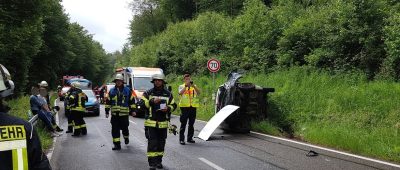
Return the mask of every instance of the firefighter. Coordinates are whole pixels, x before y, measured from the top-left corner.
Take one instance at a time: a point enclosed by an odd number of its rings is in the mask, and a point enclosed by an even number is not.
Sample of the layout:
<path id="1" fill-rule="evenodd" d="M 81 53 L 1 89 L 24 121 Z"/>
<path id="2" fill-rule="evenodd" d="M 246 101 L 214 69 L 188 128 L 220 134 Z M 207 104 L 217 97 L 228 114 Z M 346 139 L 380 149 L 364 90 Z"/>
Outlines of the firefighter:
<path id="1" fill-rule="evenodd" d="M 73 133 L 73 125 L 74 127 L 73 119 L 71 113 L 71 109 L 69 103 L 68 105 L 69 99 L 69 95 L 71 94 L 72 88 L 71 88 L 66 92 L 64 102 L 64 106 L 65 116 L 67 117 L 68 127 L 68 131 L 67 129 L 66 133 Z"/>
<path id="2" fill-rule="evenodd" d="M 0 64 L 0 163 L 0 169 L 4 169 L 8 170 L 15 169 L 23 169 L 25 170 L 30 169 L 51 170 L 51 167 L 47 158 L 45 154 L 43 154 L 39 138 L 35 130 L 31 124 L 19 118 L 12 116 L 7 113 L 10 108 L 3 103 L 3 99 L 13 93 L 14 84 L 9 73 L 5 67 Z"/>
<path id="3" fill-rule="evenodd" d="M 72 136 L 80 136 L 80 134 L 85 135 L 87 134 L 87 131 L 86 124 L 83 118 L 85 111 L 85 102 L 87 102 L 88 98 L 85 94 L 79 87 L 80 87 L 80 83 L 78 82 L 72 82 L 71 85 L 71 91 L 68 97 L 68 104 L 71 111 L 70 112 L 73 121 L 74 127 L 73 125 L 74 131 Z"/>
<path id="4" fill-rule="evenodd" d="M 171 92 L 165 89 L 165 76 L 162 74 L 155 74 L 152 78 L 152 83 L 154 84 L 154 88 L 150 89 L 143 94 L 143 98 L 145 105 L 149 110 L 145 115 L 145 134 L 148 141 L 147 153 L 150 169 L 163 168 L 162 162 L 162 158 L 164 154 L 164 149 L 166 141 L 167 135 L 167 130 L 170 119 L 171 113 L 173 111 L 176 109 L 176 105 L 174 101 L 173 96 Z"/>
<path id="5" fill-rule="evenodd" d="M 178 89 L 179 95 L 180 95 L 180 99 L 179 106 L 181 111 L 180 120 L 181 124 L 180 129 L 179 135 L 180 133 L 180 143 L 181 145 L 185 145 L 185 141 L 184 140 L 185 138 L 184 133 L 185 135 L 186 124 L 189 123 L 188 126 L 187 142 L 192 143 L 196 143 L 193 139 L 194 131 L 194 125 L 196 117 L 196 108 L 199 107 L 199 101 L 198 96 L 200 92 L 199 88 L 195 85 L 191 79 L 190 74 L 186 74 L 183 76 L 184 82 L 184 84 L 180 85 Z"/>
<path id="6" fill-rule="evenodd" d="M 124 86 L 124 83 L 122 74 L 116 74 L 114 81 L 116 83 L 115 87 L 111 88 L 108 94 L 108 99 L 105 106 L 106 118 L 108 118 L 111 110 L 111 122 L 110 120 L 112 126 L 111 131 L 114 146 L 113 146 L 112 150 L 121 150 L 120 134 L 121 129 L 125 144 L 129 144 L 129 128 L 128 130 L 129 122 L 129 113 L 135 114 L 134 109 L 136 108 L 135 103 L 135 96 L 128 87 Z"/>

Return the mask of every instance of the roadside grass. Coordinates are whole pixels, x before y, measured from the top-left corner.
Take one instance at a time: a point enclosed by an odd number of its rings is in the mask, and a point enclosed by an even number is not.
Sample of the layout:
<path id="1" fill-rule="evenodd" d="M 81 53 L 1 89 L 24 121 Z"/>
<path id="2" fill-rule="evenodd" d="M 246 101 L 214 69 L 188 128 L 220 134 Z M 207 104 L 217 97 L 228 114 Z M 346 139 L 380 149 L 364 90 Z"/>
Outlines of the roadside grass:
<path id="1" fill-rule="evenodd" d="M 30 107 L 29 96 L 20 96 L 20 97 L 7 101 L 8 104 L 11 109 L 9 112 L 10 114 L 18 117 L 28 121 L 29 119 L 28 114 L 28 110 L 30 110 Z M 41 120 L 38 120 L 38 122 L 35 126 L 35 128 L 40 138 L 42 147 L 45 151 L 51 147 L 53 143 L 53 139 Z M 53 102 L 56 96 L 52 95 L 50 100 Z"/>
<path id="2" fill-rule="evenodd" d="M 364 75 L 356 72 L 331 74 L 330 72 L 304 67 L 295 67 L 288 69 L 281 69 L 268 74 L 249 73 L 244 75 L 240 82 L 250 82 L 265 87 L 273 87 L 277 91 L 268 95 L 268 120 L 257 120 L 252 123 L 252 130 L 277 136 L 292 136 L 296 139 L 365 156 L 392 161 L 400 163 L 400 84 L 393 82 L 377 81 L 368 81 Z M 214 114 L 214 102 L 211 97 L 213 87 L 211 76 L 194 76 L 194 81 L 203 91 L 201 97 L 203 104 L 197 114 L 198 119 L 209 120 Z M 182 81 L 181 77 L 169 76 L 175 97 L 177 95 L 177 87 Z M 219 87 L 226 79 L 226 75 L 219 74 L 215 82 Z M 175 111 L 175 114 L 180 114 L 180 111 Z M 175 101 L 179 102 L 178 96 Z"/>

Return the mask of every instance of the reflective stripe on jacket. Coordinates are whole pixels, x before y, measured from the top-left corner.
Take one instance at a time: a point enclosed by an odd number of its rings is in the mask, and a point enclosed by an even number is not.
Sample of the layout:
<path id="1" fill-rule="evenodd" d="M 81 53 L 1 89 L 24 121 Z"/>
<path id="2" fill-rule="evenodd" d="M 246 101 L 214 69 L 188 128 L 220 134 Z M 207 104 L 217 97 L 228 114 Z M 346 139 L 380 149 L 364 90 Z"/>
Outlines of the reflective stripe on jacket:
<path id="1" fill-rule="evenodd" d="M 123 87 L 122 90 L 121 90 L 116 87 L 112 87 L 108 93 L 109 99 L 106 103 L 105 109 L 107 111 L 111 109 L 111 114 L 113 115 L 126 116 L 130 113 L 130 109 L 134 109 L 136 108 L 135 101 L 136 95 L 134 95 L 128 87 Z"/>
<path id="2" fill-rule="evenodd" d="M 145 126 L 147 127 L 164 128 L 168 128 L 168 122 L 170 118 L 171 114 L 171 112 L 175 110 L 176 108 L 176 104 L 172 95 L 172 93 L 165 89 L 157 90 L 153 88 L 144 93 L 142 99 L 144 101 L 145 105 L 149 110 L 149 111 L 145 116 Z M 154 101 L 156 99 L 160 99 L 161 102 L 159 104 L 155 104 Z M 164 105 L 168 111 L 166 112 L 161 111 L 161 110 Z"/>
<path id="3" fill-rule="evenodd" d="M 80 89 L 73 89 L 68 97 L 69 101 L 68 103 L 69 107 L 71 110 L 80 111 L 84 112 L 85 110 L 85 104 L 88 100 L 88 98 L 84 92 Z"/>

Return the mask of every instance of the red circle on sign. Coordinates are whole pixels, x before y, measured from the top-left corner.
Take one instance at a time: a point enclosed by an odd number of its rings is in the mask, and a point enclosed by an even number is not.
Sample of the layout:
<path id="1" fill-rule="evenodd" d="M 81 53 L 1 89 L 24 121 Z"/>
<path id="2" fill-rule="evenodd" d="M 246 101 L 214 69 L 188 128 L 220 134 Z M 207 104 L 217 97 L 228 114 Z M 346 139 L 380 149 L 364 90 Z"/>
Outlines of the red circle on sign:
<path id="1" fill-rule="evenodd" d="M 207 64 L 207 68 L 208 68 L 210 72 L 215 72 L 219 71 L 221 65 L 219 60 L 215 59 L 211 59 L 209 60 L 208 60 Z"/>

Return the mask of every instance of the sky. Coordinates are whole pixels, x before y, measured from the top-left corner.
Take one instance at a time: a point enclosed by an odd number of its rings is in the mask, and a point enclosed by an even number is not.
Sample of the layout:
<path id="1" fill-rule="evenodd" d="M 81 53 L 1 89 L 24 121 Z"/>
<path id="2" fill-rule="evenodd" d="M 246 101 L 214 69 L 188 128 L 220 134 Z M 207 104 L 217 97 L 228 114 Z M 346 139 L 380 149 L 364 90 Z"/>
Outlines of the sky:
<path id="1" fill-rule="evenodd" d="M 108 52 L 113 52 L 117 50 L 121 50 L 124 43 L 128 42 L 129 32 L 129 22 L 132 17 L 132 12 L 128 7 L 128 3 L 132 0 L 63 0 L 62 4 L 64 7 L 65 12 L 69 15 L 71 22 L 77 22 L 87 30 L 88 30 L 89 34 L 92 34 L 94 39 L 102 44 L 104 49 Z"/>

